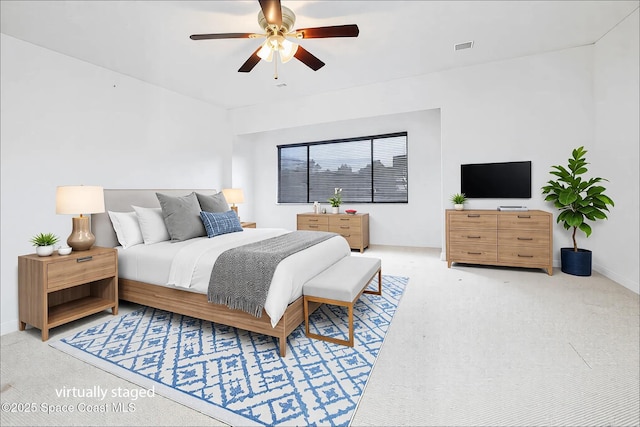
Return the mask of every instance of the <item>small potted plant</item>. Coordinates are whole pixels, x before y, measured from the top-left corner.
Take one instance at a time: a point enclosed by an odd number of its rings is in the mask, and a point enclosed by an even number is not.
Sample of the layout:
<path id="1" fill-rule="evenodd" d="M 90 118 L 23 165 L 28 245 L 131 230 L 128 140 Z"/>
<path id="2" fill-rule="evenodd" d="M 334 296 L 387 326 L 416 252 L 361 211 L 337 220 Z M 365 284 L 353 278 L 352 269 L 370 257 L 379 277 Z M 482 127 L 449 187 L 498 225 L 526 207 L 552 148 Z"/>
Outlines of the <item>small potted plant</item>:
<path id="1" fill-rule="evenodd" d="M 467 199 L 464 193 L 456 193 L 451 196 L 450 201 L 454 204 L 454 208 L 457 210 L 463 210 L 464 208 L 464 204 L 467 200 Z"/>
<path id="2" fill-rule="evenodd" d="M 334 190 L 334 194 L 330 199 L 329 197 L 328 201 L 331 205 L 332 209 L 332 213 L 336 214 L 339 213 L 339 208 L 342 202 L 341 196 L 342 190 L 342 188 L 335 188 Z"/>
<path id="3" fill-rule="evenodd" d="M 542 187 L 542 194 L 547 194 L 545 201 L 553 202 L 555 207 L 561 211 L 557 218 L 557 223 L 561 223 L 566 230 L 572 230 L 573 248 L 561 248 L 561 270 L 566 273 L 578 276 L 591 276 L 592 254 L 590 250 L 578 248 L 576 237 L 576 233 L 579 228 L 588 237 L 592 234 L 592 229 L 586 221 L 596 221 L 600 219 L 607 219 L 608 205 L 614 206 L 614 201 L 604 194 L 606 188 L 597 184 L 608 180 L 598 177 L 584 180 L 579 176 L 587 172 L 588 163 L 585 158 L 586 151 L 583 146 L 572 150 L 572 156 L 568 160 L 568 166 L 552 166 L 551 174 L 555 175 L 558 179 L 548 181 L 546 186 Z"/>
<path id="4" fill-rule="evenodd" d="M 36 248 L 36 253 L 40 256 L 50 256 L 53 252 L 54 248 L 54 244 L 58 242 L 59 238 L 55 234 L 51 233 L 40 233 L 32 237 L 30 241 Z"/>

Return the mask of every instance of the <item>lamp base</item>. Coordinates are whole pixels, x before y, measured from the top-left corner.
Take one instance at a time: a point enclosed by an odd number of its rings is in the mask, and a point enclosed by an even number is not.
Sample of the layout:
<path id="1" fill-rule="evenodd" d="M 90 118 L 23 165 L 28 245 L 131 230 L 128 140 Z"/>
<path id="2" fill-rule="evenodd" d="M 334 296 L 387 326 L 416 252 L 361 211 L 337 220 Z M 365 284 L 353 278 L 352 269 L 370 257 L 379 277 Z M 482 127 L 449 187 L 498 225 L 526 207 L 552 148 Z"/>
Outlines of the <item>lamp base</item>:
<path id="1" fill-rule="evenodd" d="M 74 217 L 72 220 L 73 229 L 71 234 L 67 240 L 67 244 L 71 247 L 73 251 L 82 251 L 89 250 L 95 242 L 95 237 L 90 230 L 90 217 Z"/>

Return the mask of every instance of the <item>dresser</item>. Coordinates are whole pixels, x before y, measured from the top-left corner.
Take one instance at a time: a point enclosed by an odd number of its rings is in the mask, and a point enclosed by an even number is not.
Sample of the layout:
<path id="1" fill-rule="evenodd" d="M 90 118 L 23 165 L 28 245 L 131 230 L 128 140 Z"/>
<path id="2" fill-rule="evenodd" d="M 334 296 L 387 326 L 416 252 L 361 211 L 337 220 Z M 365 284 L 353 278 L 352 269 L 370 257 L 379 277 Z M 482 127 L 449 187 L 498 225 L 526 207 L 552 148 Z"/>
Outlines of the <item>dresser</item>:
<path id="1" fill-rule="evenodd" d="M 449 268 L 453 262 L 462 263 L 546 269 L 548 274 L 552 275 L 553 262 L 552 251 L 553 246 L 552 235 L 552 213 L 538 210 L 514 212 L 486 210 L 446 210 L 446 255 Z"/>
<path id="2" fill-rule="evenodd" d="M 297 230 L 309 230 L 334 232 L 343 236 L 348 242 L 351 249 L 357 249 L 362 253 L 369 245 L 369 213 L 343 214 L 324 214 L 304 213 L 297 215 Z"/>

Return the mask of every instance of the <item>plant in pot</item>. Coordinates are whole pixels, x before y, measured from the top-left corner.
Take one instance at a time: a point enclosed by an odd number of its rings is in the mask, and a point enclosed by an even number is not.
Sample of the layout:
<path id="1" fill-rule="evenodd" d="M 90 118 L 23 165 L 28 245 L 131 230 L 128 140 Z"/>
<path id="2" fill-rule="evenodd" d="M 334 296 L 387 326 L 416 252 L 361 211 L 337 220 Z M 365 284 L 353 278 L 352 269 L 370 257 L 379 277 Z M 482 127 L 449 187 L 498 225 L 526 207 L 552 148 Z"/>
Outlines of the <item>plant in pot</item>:
<path id="1" fill-rule="evenodd" d="M 328 200 L 332 208 L 332 213 L 339 213 L 339 208 L 342 202 L 341 196 L 342 190 L 342 188 L 335 188 L 334 191 L 334 195 L 330 198 Z"/>
<path id="2" fill-rule="evenodd" d="M 591 276 L 592 252 L 578 247 L 576 239 L 577 230 L 584 232 L 587 238 L 592 234 L 592 228 L 586 221 L 596 221 L 602 219 L 607 219 L 608 205 L 614 206 L 613 200 L 604 194 L 606 188 L 599 184 L 607 179 L 597 177 L 583 180 L 581 176 L 588 171 L 585 155 L 587 151 L 582 146 L 573 150 L 566 167 L 560 165 L 552 166 L 551 174 L 556 176 L 556 180 L 550 180 L 542 189 L 542 193 L 547 195 L 545 200 L 552 202 L 561 211 L 557 218 L 557 223 L 561 223 L 566 230 L 572 230 L 573 248 L 561 248 L 561 270 L 566 273 L 579 276 Z"/>
<path id="3" fill-rule="evenodd" d="M 464 193 L 456 193 L 451 196 L 450 201 L 454 204 L 454 208 L 457 210 L 463 210 L 464 208 L 464 204 L 467 200 L 467 199 Z"/>
<path id="4" fill-rule="evenodd" d="M 54 246 L 52 246 L 60 240 L 55 234 L 51 233 L 39 233 L 31 238 L 30 242 L 36 247 L 36 253 L 40 256 L 50 256 L 53 252 Z"/>

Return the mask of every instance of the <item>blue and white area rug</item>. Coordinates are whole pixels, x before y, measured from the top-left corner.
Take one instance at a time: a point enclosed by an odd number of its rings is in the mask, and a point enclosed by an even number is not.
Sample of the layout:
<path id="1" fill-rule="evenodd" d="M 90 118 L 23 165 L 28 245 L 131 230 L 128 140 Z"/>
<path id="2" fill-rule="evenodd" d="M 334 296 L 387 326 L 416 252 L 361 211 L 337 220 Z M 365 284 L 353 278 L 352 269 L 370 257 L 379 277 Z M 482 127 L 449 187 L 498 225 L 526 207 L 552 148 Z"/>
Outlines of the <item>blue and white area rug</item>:
<path id="1" fill-rule="evenodd" d="M 55 342 L 50 345 L 104 370 L 231 425 L 349 425 L 353 417 L 408 281 L 405 277 L 383 276 L 383 292 L 381 296 L 363 294 L 354 307 L 355 344 L 352 348 L 305 337 L 303 322 L 287 339 L 287 355 L 281 359 L 275 338 L 147 307 Z M 312 328 L 325 335 L 347 339 L 347 311 L 339 307 L 324 305 L 313 314 L 310 323 Z M 371 287 L 378 286 L 375 280 Z"/>

